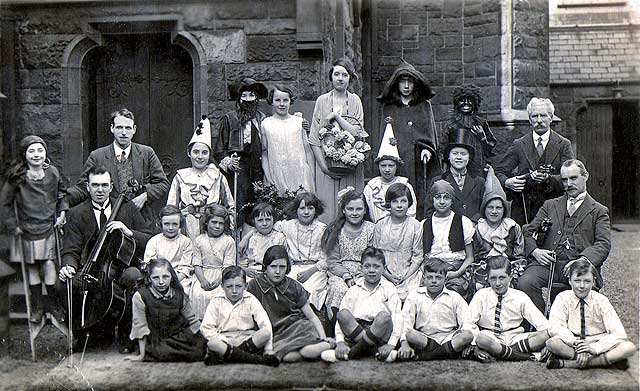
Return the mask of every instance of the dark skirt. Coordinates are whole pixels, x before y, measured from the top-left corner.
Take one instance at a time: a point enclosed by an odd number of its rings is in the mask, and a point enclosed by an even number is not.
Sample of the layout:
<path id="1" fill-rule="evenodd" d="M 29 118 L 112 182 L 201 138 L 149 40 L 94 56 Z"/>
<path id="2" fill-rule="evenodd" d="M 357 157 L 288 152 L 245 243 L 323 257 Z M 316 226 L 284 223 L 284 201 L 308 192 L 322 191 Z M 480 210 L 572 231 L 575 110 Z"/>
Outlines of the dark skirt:
<path id="1" fill-rule="evenodd" d="M 146 356 L 145 360 L 152 361 L 175 362 L 192 362 L 203 361 L 206 352 L 207 340 L 199 333 L 194 335 L 188 327 L 180 330 L 175 334 L 163 339 L 150 337 L 146 349 Z"/>
<path id="2" fill-rule="evenodd" d="M 311 321 L 304 317 L 303 317 L 274 333 L 274 341 L 273 346 L 277 357 L 281 360 L 287 354 L 301 349 L 306 346 L 318 343 L 322 341 Z"/>

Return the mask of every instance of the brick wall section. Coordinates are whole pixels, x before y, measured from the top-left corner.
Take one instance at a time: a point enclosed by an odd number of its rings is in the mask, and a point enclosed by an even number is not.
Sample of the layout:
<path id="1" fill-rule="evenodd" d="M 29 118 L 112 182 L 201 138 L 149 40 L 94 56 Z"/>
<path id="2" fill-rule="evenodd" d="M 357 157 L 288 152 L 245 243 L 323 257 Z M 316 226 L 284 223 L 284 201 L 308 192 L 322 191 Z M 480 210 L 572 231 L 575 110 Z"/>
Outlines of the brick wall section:
<path id="1" fill-rule="evenodd" d="M 581 30 L 554 28 L 550 33 L 550 82 L 559 84 L 570 83 L 586 83 L 634 80 L 640 80 L 640 26 L 623 26 L 618 28 L 596 29 L 589 31 L 588 26 Z"/>

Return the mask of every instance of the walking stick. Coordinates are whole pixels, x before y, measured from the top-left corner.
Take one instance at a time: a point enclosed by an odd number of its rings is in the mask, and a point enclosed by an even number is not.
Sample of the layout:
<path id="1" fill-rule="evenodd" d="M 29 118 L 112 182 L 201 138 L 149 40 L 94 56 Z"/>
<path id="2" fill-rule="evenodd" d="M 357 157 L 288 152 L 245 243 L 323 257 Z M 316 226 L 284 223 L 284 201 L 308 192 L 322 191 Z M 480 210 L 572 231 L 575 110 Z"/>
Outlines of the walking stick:
<path id="1" fill-rule="evenodd" d="M 34 331 L 31 324 L 31 302 L 29 286 L 28 281 L 29 277 L 27 273 L 25 264 L 24 255 L 22 236 L 21 234 L 17 234 L 15 240 L 16 246 L 20 246 L 21 252 L 20 262 L 22 275 L 23 287 L 24 290 L 27 313 L 27 319 L 29 334 L 32 361 L 36 362 L 35 341 Z M 18 227 L 20 226 L 18 211 L 16 202 L 14 201 L 13 205 L 14 209 L 14 213 Z"/>
<path id="2" fill-rule="evenodd" d="M 527 210 L 526 201 L 524 193 L 525 192 L 521 192 L 522 203 L 523 205 L 523 210 L 526 224 L 529 224 L 528 214 Z"/>
<path id="3" fill-rule="evenodd" d="M 72 279 L 68 279 L 66 286 L 67 292 L 67 302 L 68 306 L 67 310 L 68 318 L 68 329 L 67 334 L 68 350 L 68 354 L 69 358 L 67 364 L 70 369 L 73 365 L 73 342 L 72 319 Z M 56 243 L 56 254 L 58 263 L 58 267 L 61 268 L 62 266 L 61 250 L 60 233 L 59 228 L 54 228 L 54 231 Z"/>
<path id="4" fill-rule="evenodd" d="M 234 239 L 236 252 L 235 257 L 235 265 L 238 266 L 239 264 L 239 230 L 238 215 L 238 211 L 239 205 L 237 201 L 238 172 L 238 171 L 234 170 L 234 187 L 233 194 L 235 206 L 234 211 L 234 222 L 235 226 L 234 233 Z M 237 157 L 237 153 L 233 153 L 232 158 Z"/>
<path id="5" fill-rule="evenodd" d="M 550 264 L 550 270 L 548 282 L 547 287 L 546 301 L 545 312 L 545 316 L 548 318 L 551 306 L 551 301 L 552 285 L 553 283 L 556 266 L 556 261 L 555 252 L 554 254 L 554 260 L 555 261 Z"/>

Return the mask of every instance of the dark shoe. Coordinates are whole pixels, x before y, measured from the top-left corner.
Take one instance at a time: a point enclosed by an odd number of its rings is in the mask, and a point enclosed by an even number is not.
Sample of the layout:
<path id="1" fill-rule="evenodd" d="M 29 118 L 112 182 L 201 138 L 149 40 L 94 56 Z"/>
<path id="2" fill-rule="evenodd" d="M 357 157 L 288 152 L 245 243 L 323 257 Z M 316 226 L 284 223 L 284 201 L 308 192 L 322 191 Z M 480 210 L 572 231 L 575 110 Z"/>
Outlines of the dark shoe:
<path id="1" fill-rule="evenodd" d="M 204 359 L 204 364 L 207 366 L 219 365 L 224 363 L 224 362 L 223 358 L 216 353 L 209 350 L 208 349 Z"/>
<path id="2" fill-rule="evenodd" d="M 43 307 L 43 300 L 42 289 L 41 285 L 34 285 L 29 287 L 30 295 L 30 302 L 31 308 L 30 321 L 36 323 L 41 322 L 44 314 Z"/>
<path id="3" fill-rule="evenodd" d="M 610 368 L 615 369 L 621 370 L 625 370 L 629 369 L 630 366 L 629 365 L 628 359 L 624 359 L 611 364 Z"/>
<path id="4" fill-rule="evenodd" d="M 279 359 L 274 355 L 266 354 L 267 355 L 263 355 L 264 364 L 268 366 L 274 367 L 278 367 L 280 363 Z"/>
<path id="5" fill-rule="evenodd" d="M 546 365 L 547 369 L 560 369 L 564 367 L 564 360 L 558 358 L 554 355 L 553 355 L 547 360 Z"/>

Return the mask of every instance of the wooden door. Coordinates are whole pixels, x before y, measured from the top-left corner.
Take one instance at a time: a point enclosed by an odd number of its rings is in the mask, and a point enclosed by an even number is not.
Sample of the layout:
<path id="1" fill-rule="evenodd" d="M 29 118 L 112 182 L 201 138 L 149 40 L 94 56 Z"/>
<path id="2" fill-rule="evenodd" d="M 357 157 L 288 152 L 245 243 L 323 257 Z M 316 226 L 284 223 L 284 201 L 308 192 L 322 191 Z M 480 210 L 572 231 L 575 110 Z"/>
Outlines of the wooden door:
<path id="1" fill-rule="evenodd" d="M 612 209 L 612 154 L 613 150 L 612 107 L 610 103 L 588 105 L 587 109 L 578 115 L 576 126 L 577 158 L 584 163 L 590 175 L 587 185 L 588 192 L 595 199 L 609 208 Z"/>
<path id="2" fill-rule="evenodd" d="M 170 180 L 176 169 L 189 166 L 190 162 L 186 154 L 186 147 L 192 135 L 194 124 L 193 113 L 192 63 L 188 53 L 183 49 L 170 43 L 170 36 L 166 34 L 112 35 L 106 39 L 105 47 L 98 50 L 94 56 L 95 69 L 92 73 L 95 92 L 95 128 L 88 131 L 88 140 L 95 148 L 113 142 L 110 126 L 110 114 L 124 106 L 134 113 L 137 130 L 133 141 L 152 146 L 162 162 L 166 173 Z"/>

